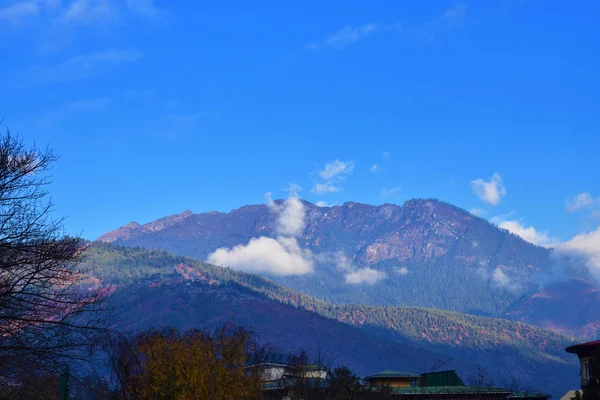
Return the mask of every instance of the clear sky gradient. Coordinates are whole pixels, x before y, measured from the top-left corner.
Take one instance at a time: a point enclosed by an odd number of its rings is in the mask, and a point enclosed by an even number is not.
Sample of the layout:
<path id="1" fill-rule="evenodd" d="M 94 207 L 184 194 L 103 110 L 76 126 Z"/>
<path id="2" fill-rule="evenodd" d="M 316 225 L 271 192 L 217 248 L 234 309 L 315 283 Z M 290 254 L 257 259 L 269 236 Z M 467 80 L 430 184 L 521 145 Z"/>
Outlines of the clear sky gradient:
<path id="1" fill-rule="evenodd" d="M 456 2 L 452 1 L 260 1 L 42 0 L 2 1 L 0 5 L 1 92 L 0 111 L 4 127 L 39 145 L 50 145 L 61 157 L 54 170 L 53 196 L 57 214 L 67 216 L 66 230 L 93 239 L 132 220 L 142 223 L 187 209 L 194 212 L 227 211 L 243 205 L 263 202 L 266 191 L 280 199 L 291 182 L 301 186 L 300 196 L 315 203 L 340 204 L 348 200 L 375 204 L 400 203 L 414 197 L 437 197 L 518 230 L 533 227 L 528 233 L 538 242 L 562 240 L 596 228 L 600 222 L 600 2 L 592 1 L 501 0 Z"/>

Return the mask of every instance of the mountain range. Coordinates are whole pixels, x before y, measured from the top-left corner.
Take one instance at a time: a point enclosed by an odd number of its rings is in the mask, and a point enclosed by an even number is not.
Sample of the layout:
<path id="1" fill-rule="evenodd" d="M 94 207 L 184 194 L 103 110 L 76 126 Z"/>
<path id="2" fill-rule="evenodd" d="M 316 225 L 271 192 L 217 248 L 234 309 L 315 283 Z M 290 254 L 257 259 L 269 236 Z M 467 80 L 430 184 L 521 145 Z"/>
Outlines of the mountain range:
<path id="1" fill-rule="evenodd" d="M 330 303 L 394 307 L 425 307 L 516 320 L 582 337 L 593 337 L 600 326 L 600 314 L 596 306 L 600 293 L 585 267 L 555 255 L 552 249 L 536 246 L 486 220 L 450 204 L 433 199 L 412 199 L 400 206 L 392 204 L 378 206 L 349 202 L 339 206 L 321 207 L 294 197 L 286 200 L 270 201 L 266 204 L 244 206 L 228 213 L 214 212 L 195 214 L 189 210 L 142 225 L 132 222 L 99 238 L 100 242 L 150 249 L 163 249 L 175 254 L 259 274 L 286 287 Z M 259 268 L 262 258 L 267 259 L 280 253 L 286 265 L 281 267 L 271 261 Z"/>

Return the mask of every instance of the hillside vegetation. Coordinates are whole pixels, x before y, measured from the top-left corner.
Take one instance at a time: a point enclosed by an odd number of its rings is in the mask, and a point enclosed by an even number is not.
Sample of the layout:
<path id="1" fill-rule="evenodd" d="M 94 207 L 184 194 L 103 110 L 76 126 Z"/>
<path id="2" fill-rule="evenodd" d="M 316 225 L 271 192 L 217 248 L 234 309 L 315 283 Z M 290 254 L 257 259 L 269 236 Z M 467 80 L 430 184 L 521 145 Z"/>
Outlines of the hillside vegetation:
<path id="1" fill-rule="evenodd" d="M 576 361 L 563 351 L 574 339 L 550 331 L 514 321 L 470 315 L 447 311 L 410 307 L 381 307 L 361 305 L 334 305 L 283 287 L 261 277 L 176 256 L 162 250 L 149 251 L 138 248 L 125 248 L 110 244 L 95 243 L 87 249 L 87 259 L 83 266 L 94 275 L 96 284 L 116 285 L 115 299 L 132 325 L 142 328 L 154 325 L 158 323 L 190 328 L 226 319 L 232 319 L 252 326 L 266 339 L 286 348 L 302 343 L 315 345 L 314 337 L 320 337 L 321 342 L 341 353 L 345 352 L 343 342 L 360 335 L 361 339 L 355 343 L 355 349 L 399 345 L 405 346 L 401 352 L 413 354 L 413 363 L 401 362 L 405 368 L 420 371 L 439 354 L 453 358 L 455 364 L 466 370 L 476 365 L 484 366 L 493 376 L 506 380 L 511 373 L 533 384 L 542 376 L 554 376 L 576 369 Z M 379 365 L 374 358 L 383 356 L 368 353 L 362 357 L 350 361 L 358 372 L 371 373 L 376 371 L 365 369 L 365 365 L 374 368 Z M 556 382 L 540 388 L 552 391 L 562 387 L 563 383 Z M 332 326 L 341 331 L 335 337 L 331 332 Z M 299 325 L 289 321 L 306 321 Z M 422 352 L 422 362 L 416 348 Z"/>

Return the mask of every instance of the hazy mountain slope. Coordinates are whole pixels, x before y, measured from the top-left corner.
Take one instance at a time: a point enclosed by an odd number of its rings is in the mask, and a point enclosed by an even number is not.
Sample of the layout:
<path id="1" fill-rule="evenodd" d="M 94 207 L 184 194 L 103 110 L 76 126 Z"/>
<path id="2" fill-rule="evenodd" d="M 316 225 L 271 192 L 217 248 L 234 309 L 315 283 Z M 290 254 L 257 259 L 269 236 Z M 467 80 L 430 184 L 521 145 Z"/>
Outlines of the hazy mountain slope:
<path id="1" fill-rule="evenodd" d="M 171 255 L 163 251 L 149 251 L 96 243 L 88 249 L 88 258 L 84 266 L 93 271 L 95 278 L 91 283 L 116 286 L 114 300 L 131 326 L 146 327 L 161 323 L 187 328 L 200 326 L 224 319 L 234 319 L 255 329 L 263 339 L 287 349 L 302 347 L 313 348 L 317 345 L 362 374 L 386 368 L 420 371 L 430 365 L 437 352 L 455 358 L 454 366 L 468 376 L 479 363 L 499 383 L 508 379 L 510 372 L 529 383 L 555 394 L 577 383 L 576 360 L 564 352 L 564 347 L 573 342 L 569 338 L 531 326 L 506 320 L 463 315 L 458 313 L 412 308 L 385 308 L 360 305 L 336 306 L 290 290 L 256 276 Z M 563 378 L 572 375 L 573 380 Z"/>
<path id="2" fill-rule="evenodd" d="M 316 255 L 343 254 L 355 269 L 368 266 L 386 273 L 387 277 L 374 286 L 345 284 L 344 274 L 334 257 L 322 257 L 314 273 L 302 276 L 270 277 L 278 282 L 295 289 L 332 302 L 347 302 L 380 305 L 403 305 L 440 308 L 489 315 L 499 315 L 522 296 L 538 289 L 533 276 L 549 269 L 552 263 L 549 250 L 535 246 L 461 209 L 440 201 L 415 199 L 408 201 L 402 206 L 391 205 L 373 206 L 351 202 L 336 207 L 319 207 L 303 201 L 306 212 L 305 227 L 298 240 L 301 246 L 309 249 Z M 142 226 L 133 223 L 103 236 L 99 239 L 127 246 L 138 246 L 150 249 L 162 248 L 177 254 L 204 260 L 218 248 L 246 244 L 252 237 L 275 236 L 276 215 L 267 205 L 243 206 L 228 213 L 182 214 L 164 218 L 153 223 Z M 494 279 L 499 274 L 507 280 Z"/>
<path id="3" fill-rule="evenodd" d="M 590 339 L 598 339 L 600 331 L 600 290 L 597 284 L 588 280 L 579 278 L 573 278 L 550 284 L 542 290 L 531 295 L 512 305 L 506 312 L 506 317 L 548 328 L 557 331 Z"/>

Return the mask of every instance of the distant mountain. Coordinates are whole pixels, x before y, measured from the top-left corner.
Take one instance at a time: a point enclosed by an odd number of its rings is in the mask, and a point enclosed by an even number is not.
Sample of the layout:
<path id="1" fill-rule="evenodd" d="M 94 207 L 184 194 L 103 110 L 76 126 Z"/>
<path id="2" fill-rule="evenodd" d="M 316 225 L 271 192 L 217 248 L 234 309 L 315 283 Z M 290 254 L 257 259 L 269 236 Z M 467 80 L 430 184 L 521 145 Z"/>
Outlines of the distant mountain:
<path id="1" fill-rule="evenodd" d="M 553 283 L 549 285 L 542 290 L 526 297 L 512 305 L 505 314 L 506 317 L 568 334 L 591 339 L 598 339 L 600 334 L 600 289 L 597 284 L 588 280 L 579 278 L 571 278 L 566 280 Z"/>
<path id="2" fill-rule="evenodd" d="M 321 350 L 337 364 L 346 364 L 361 376 L 390 368 L 419 373 L 430 368 L 436 359 L 454 358 L 445 368 L 456 368 L 465 378 L 474 374 L 477 367 L 482 367 L 498 386 L 508 384 L 511 373 L 525 385 L 530 385 L 559 396 L 578 382 L 576 360 L 563 349 L 573 342 L 570 338 L 522 323 L 437 310 L 406 307 L 399 308 L 358 305 L 333 305 L 283 287 L 261 277 L 176 256 L 160 250 L 150 251 L 137 248 L 124 248 L 108 244 L 96 243 L 87 249 L 87 258 L 83 266 L 91 275 L 88 285 L 112 286 L 114 292 L 112 300 L 126 326 L 137 329 L 163 324 L 186 328 L 197 328 L 228 319 L 232 319 L 254 330 L 263 341 L 271 342 L 283 350 L 293 351 L 303 347 L 312 351 Z"/>
<path id="3" fill-rule="evenodd" d="M 375 206 L 351 202 L 332 207 L 319 207 L 304 200 L 304 228 L 298 238 L 298 244 L 320 257 L 314 273 L 300 276 L 268 277 L 286 286 L 330 302 L 378 305 L 430 307 L 483 315 L 521 318 L 523 313 L 509 312 L 519 301 L 523 308 L 535 304 L 522 302 L 539 291 L 545 274 L 555 268 L 551 250 L 536 246 L 462 209 L 434 199 L 413 199 L 400 206 L 389 204 Z M 247 244 L 253 237 L 276 237 L 277 214 L 268 205 L 250 205 L 225 213 L 213 212 L 201 214 L 184 213 L 164 218 L 145 225 L 132 223 L 100 237 L 100 241 L 152 249 L 162 248 L 175 254 L 204 260 L 217 249 Z M 348 284 L 344 277 L 344 266 L 340 266 L 339 257 L 354 270 L 366 267 L 386 275 L 375 284 Z M 536 324 L 541 321 L 531 318 L 526 321 Z M 591 322 L 579 321 L 584 325 Z"/>

